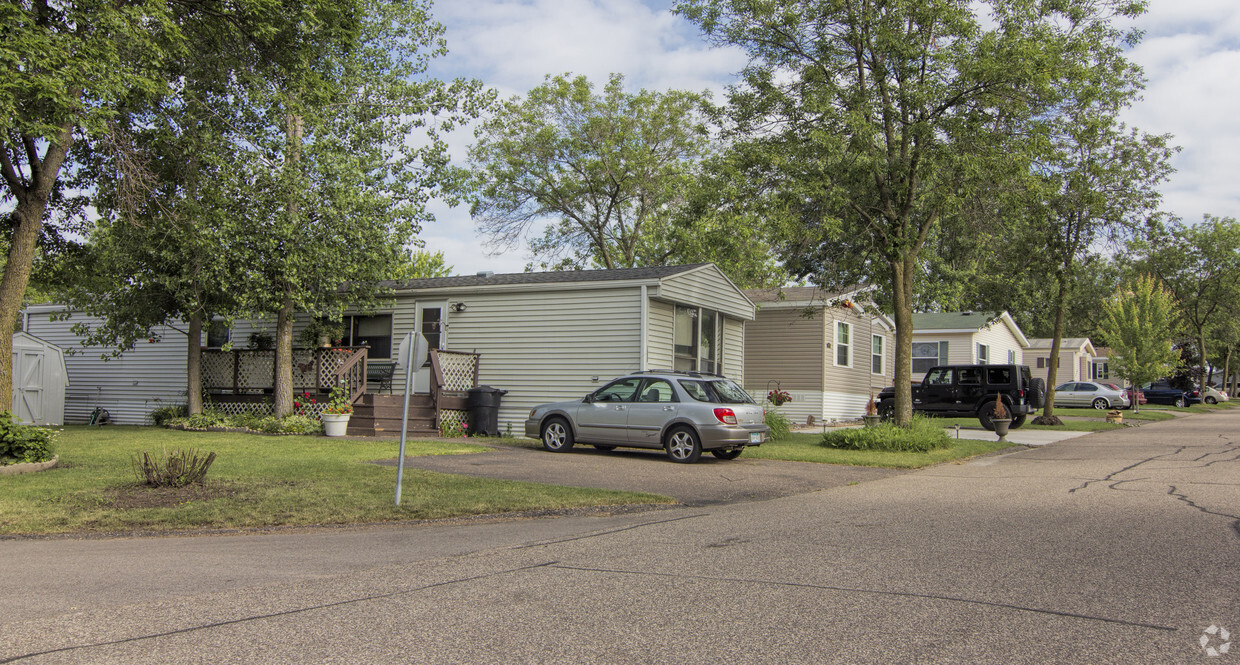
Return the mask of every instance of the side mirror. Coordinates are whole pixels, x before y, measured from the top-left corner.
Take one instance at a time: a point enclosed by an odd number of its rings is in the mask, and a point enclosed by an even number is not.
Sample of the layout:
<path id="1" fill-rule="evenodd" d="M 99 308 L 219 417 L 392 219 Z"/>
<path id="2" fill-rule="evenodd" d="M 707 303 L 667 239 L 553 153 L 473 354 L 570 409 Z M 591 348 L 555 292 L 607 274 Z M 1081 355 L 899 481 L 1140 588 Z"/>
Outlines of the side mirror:
<path id="1" fill-rule="evenodd" d="M 588 393 L 583 399 L 583 403 L 594 403 L 595 399 L 594 393 Z"/>

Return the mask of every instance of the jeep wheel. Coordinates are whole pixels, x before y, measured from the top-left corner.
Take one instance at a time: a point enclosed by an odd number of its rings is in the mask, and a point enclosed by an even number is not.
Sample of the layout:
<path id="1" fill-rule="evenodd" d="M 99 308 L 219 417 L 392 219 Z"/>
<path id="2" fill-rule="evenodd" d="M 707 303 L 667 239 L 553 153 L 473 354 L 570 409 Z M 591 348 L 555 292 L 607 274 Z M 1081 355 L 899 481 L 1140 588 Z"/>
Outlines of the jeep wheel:
<path id="1" fill-rule="evenodd" d="M 1092 407 L 1096 410 L 1104 410 L 1109 408 L 1109 402 L 1104 398 L 1100 397 L 1095 399 L 1092 403 Z"/>
<path id="2" fill-rule="evenodd" d="M 1026 422 L 1027 414 L 1022 414 L 1013 417 L 1011 422 L 1009 426 L 1010 429 L 1015 429 L 1020 427 Z"/>
<path id="3" fill-rule="evenodd" d="M 995 401 L 989 401 L 984 403 L 977 413 L 979 421 L 983 428 L 989 431 L 995 431 L 995 426 L 992 419 L 992 415 L 995 407 Z"/>
<path id="4" fill-rule="evenodd" d="M 884 420 L 891 420 L 894 416 L 894 400 L 889 399 L 887 400 L 883 400 L 878 406 L 878 415 Z"/>

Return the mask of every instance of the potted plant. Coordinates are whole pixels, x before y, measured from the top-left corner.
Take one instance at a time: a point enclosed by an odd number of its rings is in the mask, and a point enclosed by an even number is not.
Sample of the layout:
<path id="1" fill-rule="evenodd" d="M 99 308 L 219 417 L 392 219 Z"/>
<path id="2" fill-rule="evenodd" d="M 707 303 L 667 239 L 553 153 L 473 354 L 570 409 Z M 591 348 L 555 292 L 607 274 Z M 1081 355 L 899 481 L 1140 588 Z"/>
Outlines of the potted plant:
<path id="1" fill-rule="evenodd" d="M 866 412 L 864 416 L 864 422 L 866 427 L 874 427 L 880 424 L 881 420 L 873 395 L 871 395 L 866 407 Z"/>
<path id="2" fill-rule="evenodd" d="M 333 437 L 345 436 L 348 423 L 353 410 L 348 387 L 344 382 L 339 382 L 331 391 L 328 404 L 323 410 L 321 416 L 326 436 Z"/>
<path id="3" fill-rule="evenodd" d="M 776 388 L 768 392 L 767 399 L 772 404 L 777 407 L 781 406 L 786 403 L 792 401 L 790 393 L 777 387 Z"/>
<path id="4" fill-rule="evenodd" d="M 1011 421 L 1011 417 L 1000 396 L 997 393 L 991 418 L 996 433 L 999 437 L 1000 442 L 1006 441 L 1006 437 L 1009 432 Z"/>

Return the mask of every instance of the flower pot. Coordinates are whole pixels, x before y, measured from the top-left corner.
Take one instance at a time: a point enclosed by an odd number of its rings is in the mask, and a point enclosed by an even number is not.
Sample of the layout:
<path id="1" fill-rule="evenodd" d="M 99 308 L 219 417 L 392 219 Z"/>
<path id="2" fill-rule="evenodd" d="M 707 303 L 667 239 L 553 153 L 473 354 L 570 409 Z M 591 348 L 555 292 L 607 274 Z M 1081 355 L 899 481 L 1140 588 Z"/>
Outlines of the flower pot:
<path id="1" fill-rule="evenodd" d="M 882 416 L 876 414 L 872 415 L 867 414 L 863 416 L 864 420 L 865 427 L 874 427 L 878 426 L 881 422 Z"/>
<path id="2" fill-rule="evenodd" d="M 1010 428 L 1011 420 L 1010 418 L 992 418 L 996 434 L 999 436 L 999 441 L 1005 441 Z"/>
<path id="3" fill-rule="evenodd" d="M 1119 410 L 1114 410 L 1108 412 L 1105 418 L 1106 422 L 1110 423 L 1123 424 L 1123 415 Z"/>
<path id="4" fill-rule="evenodd" d="M 348 424 L 351 414 L 331 414 L 325 413 L 320 416 L 324 427 L 325 435 L 331 437 L 338 437 L 345 436 Z"/>

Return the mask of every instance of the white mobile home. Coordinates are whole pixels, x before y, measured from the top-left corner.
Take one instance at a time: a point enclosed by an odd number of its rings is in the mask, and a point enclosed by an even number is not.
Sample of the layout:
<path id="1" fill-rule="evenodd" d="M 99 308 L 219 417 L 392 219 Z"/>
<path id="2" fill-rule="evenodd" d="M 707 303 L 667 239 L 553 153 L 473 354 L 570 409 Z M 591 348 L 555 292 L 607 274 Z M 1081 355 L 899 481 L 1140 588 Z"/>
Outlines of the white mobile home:
<path id="1" fill-rule="evenodd" d="M 433 348 L 477 354 L 477 383 L 508 391 L 501 402 L 500 423 L 518 432 L 530 408 L 539 403 L 579 397 L 617 375 L 643 369 L 675 369 L 717 372 L 743 382 L 744 326 L 756 316 L 753 303 L 713 264 L 626 269 L 499 274 L 393 281 L 384 283 L 392 292 L 390 305 L 375 313 L 347 313 L 343 346 L 368 346 L 371 360 L 394 360 L 399 340 L 412 330 L 423 334 Z M 65 359 L 73 387 L 67 396 L 66 419 L 84 423 L 96 404 L 108 409 L 117 423 L 140 423 L 158 405 L 184 402 L 186 342 L 184 333 L 174 326 L 158 330 L 155 343 L 143 344 L 107 363 L 98 358 L 103 349 L 88 349 Z M 64 308 L 41 306 L 28 309 L 28 329 L 66 348 L 81 346 L 70 328 L 80 317 L 51 322 L 48 315 Z M 271 322 L 238 322 L 230 333 L 233 346 L 245 347 L 251 332 L 274 329 Z M 415 390 L 428 390 L 430 367 L 420 358 L 416 373 Z M 198 343 L 213 347 L 225 339 L 207 340 Z M 395 377 L 404 377 L 404 367 L 395 368 Z M 295 334 L 307 325 L 304 319 L 296 325 Z"/>

